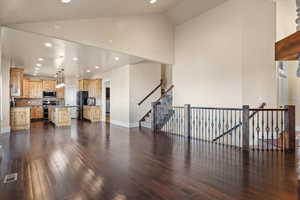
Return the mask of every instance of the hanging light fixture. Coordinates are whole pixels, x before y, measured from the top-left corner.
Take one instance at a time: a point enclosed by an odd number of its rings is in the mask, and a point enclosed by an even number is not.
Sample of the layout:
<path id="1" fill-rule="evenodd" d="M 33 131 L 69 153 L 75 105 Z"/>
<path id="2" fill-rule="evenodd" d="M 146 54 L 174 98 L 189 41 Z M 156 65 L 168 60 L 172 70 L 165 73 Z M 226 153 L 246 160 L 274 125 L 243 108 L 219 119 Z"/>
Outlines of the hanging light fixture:
<path id="1" fill-rule="evenodd" d="M 57 83 L 56 88 L 61 88 L 65 86 L 64 73 L 64 69 L 61 69 L 61 70 L 57 72 Z"/>

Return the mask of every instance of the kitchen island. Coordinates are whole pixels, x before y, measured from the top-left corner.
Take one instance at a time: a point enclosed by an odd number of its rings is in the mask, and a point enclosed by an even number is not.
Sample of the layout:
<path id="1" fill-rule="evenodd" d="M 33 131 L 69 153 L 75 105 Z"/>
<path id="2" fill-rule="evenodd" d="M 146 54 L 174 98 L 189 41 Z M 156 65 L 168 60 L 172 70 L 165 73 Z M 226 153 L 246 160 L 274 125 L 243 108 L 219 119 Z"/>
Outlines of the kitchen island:
<path id="1" fill-rule="evenodd" d="M 25 130 L 29 130 L 30 128 L 30 107 L 11 107 L 10 112 L 10 121 L 11 129 L 14 131 Z"/>
<path id="2" fill-rule="evenodd" d="M 48 117 L 50 122 L 52 122 L 55 126 L 59 127 L 66 126 L 70 126 L 71 124 L 71 119 L 70 110 L 68 106 L 48 106 L 48 111 L 49 115 Z"/>
<path id="3" fill-rule="evenodd" d="M 97 122 L 101 121 L 101 106 L 83 106 L 83 118 L 90 121 L 91 122 Z"/>

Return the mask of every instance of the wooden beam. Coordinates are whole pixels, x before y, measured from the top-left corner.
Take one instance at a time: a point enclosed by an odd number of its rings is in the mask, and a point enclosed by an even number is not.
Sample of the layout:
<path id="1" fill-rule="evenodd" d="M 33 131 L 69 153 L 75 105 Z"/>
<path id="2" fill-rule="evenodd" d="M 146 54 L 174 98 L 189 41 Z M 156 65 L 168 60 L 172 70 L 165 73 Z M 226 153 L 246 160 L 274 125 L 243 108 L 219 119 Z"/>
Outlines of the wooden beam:
<path id="1" fill-rule="evenodd" d="M 293 34 L 275 43 L 275 57 L 276 61 L 287 61 L 298 60 L 298 56 L 300 55 L 300 31 L 298 31 Z"/>

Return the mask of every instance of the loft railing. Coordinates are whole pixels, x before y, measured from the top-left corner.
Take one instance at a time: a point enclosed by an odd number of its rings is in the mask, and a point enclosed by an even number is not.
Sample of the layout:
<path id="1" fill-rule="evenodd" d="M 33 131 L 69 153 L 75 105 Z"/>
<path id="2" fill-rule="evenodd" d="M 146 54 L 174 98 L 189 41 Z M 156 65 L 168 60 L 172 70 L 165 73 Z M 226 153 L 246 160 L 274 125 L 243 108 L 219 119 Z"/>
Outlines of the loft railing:
<path id="1" fill-rule="evenodd" d="M 287 106 L 284 108 L 266 109 L 262 108 L 249 108 L 249 106 L 243 106 L 243 108 L 221 108 L 199 107 L 191 107 L 190 105 L 186 105 L 183 107 L 176 107 L 168 105 L 154 104 L 152 106 L 152 112 L 153 120 L 152 127 L 153 131 L 187 137 L 189 139 L 196 139 L 219 144 L 240 148 L 244 150 L 295 150 L 295 106 Z"/>

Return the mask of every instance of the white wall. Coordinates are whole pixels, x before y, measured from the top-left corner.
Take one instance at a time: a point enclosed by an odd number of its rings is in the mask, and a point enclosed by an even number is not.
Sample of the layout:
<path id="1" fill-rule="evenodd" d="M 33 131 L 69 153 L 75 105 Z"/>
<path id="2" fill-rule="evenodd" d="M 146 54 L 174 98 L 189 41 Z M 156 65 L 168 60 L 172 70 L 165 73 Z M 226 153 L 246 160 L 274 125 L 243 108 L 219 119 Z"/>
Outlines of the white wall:
<path id="1" fill-rule="evenodd" d="M 172 24 L 169 21 L 164 15 L 155 15 L 131 16 L 126 16 L 111 18 L 101 18 L 93 19 L 73 20 L 39 23 L 23 24 L 9 25 L 9 27 L 30 32 L 39 33 L 48 36 L 80 43 L 106 49 L 110 49 L 148 59 L 170 64 L 173 63 L 173 46 L 174 40 L 173 35 L 174 33 Z M 59 29 L 54 28 L 59 25 Z"/>
<path id="2" fill-rule="evenodd" d="M 10 131 L 10 97 L 9 93 L 10 87 L 9 89 L 10 71 L 10 61 L 9 59 L 2 56 L 1 63 L 1 71 L 2 81 L 1 86 L 2 84 L 1 95 L 1 111 L 2 115 L 0 127 L 1 129 L 1 133 L 8 132 Z"/>
<path id="3" fill-rule="evenodd" d="M 139 121 L 151 108 L 151 103 L 157 100 L 160 96 L 160 88 L 154 93 L 142 104 L 138 107 L 138 103 L 156 87 L 160 83 L 161 75 L 161 64 L 153 62 L 144 62 L 134 65 L 130 65 L 130 122 L 131 126 L 138 126 Z"/>
<path id="4" fill-rule="evenodd" d="M 276 104 L 276 75 L 274 59 L 275 27 L 275 5 L 272 1 L 266 0 L 240 1 L 238 0 L 229 0 L 223 4 L 175 28 L 175 63 L 173 69 L 173 81 L 175 86 L 174 93 L 174 101 L 175 105 L 183 105 L 187 103 L 198 106 L 221 106 L 240 107 L 244 104 L 248 104 L 256 106 L 264 100 L 271 106 Z"/>
<path id="5" fill-rule="evenodd" d="M 112 124 L 118 125 L 126 127 L 138 127 L 138 122 L 141 118 L 151 107 L 151 103 L 159 98 L 160 94 L 160 90 L 156 91 L 141 107 L 137 105 L 139 101 L 143 99 L 146 95 L 160 83 L 161 73 L 161 64 L 154 62 L 144 62 L 133 65 L 127 65 L 120 68 L 115 69 L 111 71 L 100 74 L 96 74 L 91 78 L 101 78 L 103 82 L 110 81 L 110 91 L 111 95 L 110 100 L 110 120 Z M 102 103 L 102 118 L 104 122 L 105 116 L 105 105 L 106 104 Z M 105 84 L 103 84 L 102 92 L 102 96 L 105 97 Z"/>
<path id="6" fill-rule="evenodd" d="M 130 81 L 130 67 L 131 66 L 128 65 L 121 67 L 105 73 L 101 74 L 97 74 L 92 77 L 93 78 L 100 78 L 105 82 L 106 80 L 110 80 L 110 96 L 111 94 L 110 101 L 110 120 L 112 124 L 128 127 L 129 127 L 130 123 L 130 116 L 129 112 L 130 104 L 130 96 L 129 98 L 130 91 L 129 87 Z M 102 103 L 102 118 L 104 122 L 105 120 L 105 105 L 106 104 Z M 103 83 L 102 93 L 102 97 L 105 98 L 105 87 Z"/>

